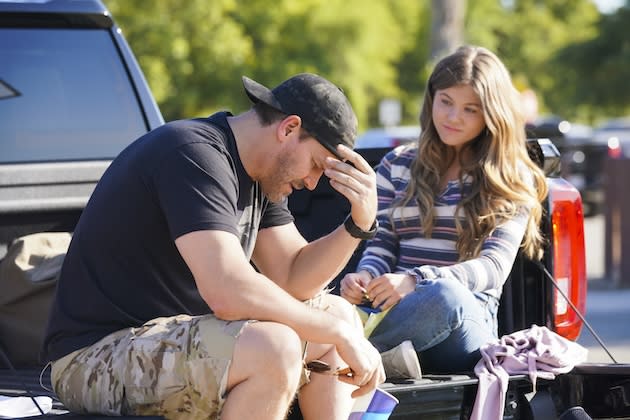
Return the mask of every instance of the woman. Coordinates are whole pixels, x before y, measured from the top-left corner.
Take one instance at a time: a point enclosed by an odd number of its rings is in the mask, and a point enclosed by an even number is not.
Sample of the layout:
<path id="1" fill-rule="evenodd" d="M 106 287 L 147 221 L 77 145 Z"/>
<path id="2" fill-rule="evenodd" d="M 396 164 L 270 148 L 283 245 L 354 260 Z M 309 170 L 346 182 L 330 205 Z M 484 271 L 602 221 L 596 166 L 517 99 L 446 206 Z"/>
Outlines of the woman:
<path id="1" fill-rule="evenodd" d="M 543 239 L 538 228 L 542 213 L 541 203 L 547 192 L 544 174 L 529 157 L 526 148 L 525 128 L 519 96 L 503 63 L 489 49 L 473 46 L 464 46 L 438 63 L 428 81 L 420 119 L 422 131 L 417 144 L 398 147 L 383 158 L 378 170 L 379 219 L 380 227 L 376 237 L 368 243 L 355 273 L 348 274 L 341 280 L 341 296 L 358 305 L 368 297 L 373 307 L 389 311 L 371 334 L 370 340 L 382 354 L 409 339 L 420 356 L 423 370 L 438 373 L 472 370 L 479 359 L 479 347 L 497 336 L 497 310 L 502 289 L 519 248 L 530 258 L 541 258 Z"/>

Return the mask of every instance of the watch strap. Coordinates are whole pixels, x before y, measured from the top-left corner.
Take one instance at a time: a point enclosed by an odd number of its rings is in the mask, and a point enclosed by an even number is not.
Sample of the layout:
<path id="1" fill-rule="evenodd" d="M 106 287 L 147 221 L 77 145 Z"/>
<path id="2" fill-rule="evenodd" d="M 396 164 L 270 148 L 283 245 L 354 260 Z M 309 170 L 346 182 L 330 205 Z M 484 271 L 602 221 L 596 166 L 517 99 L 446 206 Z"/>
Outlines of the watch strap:
<path id="1" fill-rule="evenodd" d="M 366 231 L 358 227 L 353 220 L 351 215 L 348 215 L 344 222 L 344 226 L 347 231 L 352 237 L 365 240 L 368 239 L 372 239 L 376 234 L 378 227 L 378 222 L 375 218 L 375 220 L 370 229 L 371 230 Z"/>

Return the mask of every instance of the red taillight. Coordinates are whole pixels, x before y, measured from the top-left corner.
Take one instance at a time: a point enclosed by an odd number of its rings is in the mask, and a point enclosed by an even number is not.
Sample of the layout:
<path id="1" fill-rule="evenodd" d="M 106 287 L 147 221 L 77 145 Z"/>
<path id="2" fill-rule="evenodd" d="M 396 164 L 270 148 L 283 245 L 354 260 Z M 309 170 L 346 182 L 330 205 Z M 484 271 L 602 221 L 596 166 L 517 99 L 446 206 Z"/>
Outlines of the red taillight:
<path id="1" fill-rule="evenodd" d="M 550 179 L 549 206 L 551 214 L 552 232 L 553 274 L 556 282 L 580 312 L 584 314 L 586 303 L 587 281 L 586 275 L 585 256 L 584 226 L 582 200 L 579 192 L 570 184 L 562 179 Z M 560 335 L 568 339 L 574 340 L 578 338 L 582 325 L 582 321 L 560 293 L 554 287 L 554 323 L 555 331 Z"/>
<path id="2" fill-rule="evenodd" d="M 611 158 L 616 159 L 621 157 L 621 148 L 619 147 L 609 147 L 608 150 L 608 156 Z"/>
<path id="3" fill-rule="evenodd" d="M 621 145 L 618 138 L 616 137 L 612 137 L 607 140 L 608 149 L 608 156 L 611 158 L 616 159 L 621 157 L 622 151 Z"/>

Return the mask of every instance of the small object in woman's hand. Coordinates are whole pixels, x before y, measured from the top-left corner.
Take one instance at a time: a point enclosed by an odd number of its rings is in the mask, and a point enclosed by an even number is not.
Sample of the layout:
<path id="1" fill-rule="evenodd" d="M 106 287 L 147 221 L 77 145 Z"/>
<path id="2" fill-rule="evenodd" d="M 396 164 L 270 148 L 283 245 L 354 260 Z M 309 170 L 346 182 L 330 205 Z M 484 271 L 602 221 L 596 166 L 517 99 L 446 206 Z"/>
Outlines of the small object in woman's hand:
<path id="1" fill-rule="evenodd" d="M 360 305 L 364 306 L 368 306 L 371 307 L 372 305 L 372 300 L 370 297 L 367 293 L 364 293 L 363 298 L 360 304 Z"/>
<path id="2" fill-rule="evenodd" d="M 362 298 L 361 305 L 367 306 L 371 306 L 372 302 L 372 298 L 371 298 L 366 290 L 362 288 L 363 297 Z"/>

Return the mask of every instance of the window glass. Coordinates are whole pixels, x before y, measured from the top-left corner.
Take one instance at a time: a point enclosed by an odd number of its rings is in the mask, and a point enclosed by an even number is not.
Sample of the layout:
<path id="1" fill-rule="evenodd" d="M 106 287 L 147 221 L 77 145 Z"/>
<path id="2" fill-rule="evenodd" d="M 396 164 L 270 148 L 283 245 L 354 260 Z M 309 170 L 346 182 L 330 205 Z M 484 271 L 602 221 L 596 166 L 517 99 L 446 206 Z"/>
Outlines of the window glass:
<path id="1" fill-rule="evenodd" d="M 109 159 L 114 157 L 128 144 L 147 130 L 135 93 L 117 50 L 108 32 L 101 29 L 26 29 L 0 28 L 0 162 L 26 162 L 60 160 Z"/>

